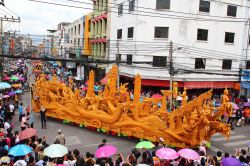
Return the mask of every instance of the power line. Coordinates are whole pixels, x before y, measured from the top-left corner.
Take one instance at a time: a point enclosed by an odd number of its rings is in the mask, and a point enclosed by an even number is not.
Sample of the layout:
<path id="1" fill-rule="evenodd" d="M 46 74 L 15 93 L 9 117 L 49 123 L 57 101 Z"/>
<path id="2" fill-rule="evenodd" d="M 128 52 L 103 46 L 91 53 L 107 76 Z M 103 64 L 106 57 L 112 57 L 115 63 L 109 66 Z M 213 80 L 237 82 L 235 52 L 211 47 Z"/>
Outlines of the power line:
<path id="1" fill-rule="evenodd" d="M 182 12 L 169 10 L 165 11 L 167 10 L 158 10 L 155 8 L 142 7 L 138 6 L 135 5 L 134 8 L 150 10 L 154 11 L 155 12 L 153 13 L 158 12 L 162 14 L 163 13 L 172 13 L 183 14 L 199 16 L 208 17 L 220 18 L 233 19 L 249 19 L 247 18 L 237 18 L 239 17 L 232 18 L 220 16 L 205 15 L 201 14 L 193 13 Z M 108 3 L 113 4 L 116 6 L 111 6 L 107 5 L 107 7 L 113 8 L 118 5 L 123 4 L 123 6 L 125 6 L 129 7 L 129 5 L 125 5 L 124 3 L 130 1 L 123 1 L 118 4 L 114 2 L 110 2 Z M 67 1 L 80 3 L 85 4 L 90 4 L 90 5 L 94 3 L 91 3 L 85 2 L 74 0 L 67 0 Z M 99 5 L 95 5 L 101 7 L 104 5 L 97 4 Z M 139 12 L 143 12 L 145 11 L 133 10 Z M 237 5 L 231 4 L 232 5 L 236 6 Z M 117 9 L 119 8 L 114 8 Z"/>
<path id="2" fill-rule="evenodd" d="M 4 6 L 6 9 L 18 17 L 20 17 L 18 15 L 11 10 L 6 6 Z"/>
<path id="3" fill-rule="evenodd" d="M 190 54 L 194 54 L 202 57 L 218 59 L 221 60 L 230 58 L 230 59 L 239 61 L 238 60 L 240 59 L 235 59 L 236 57 L 240 57 L 241 55 L 224 52 L 217 51 L 200 48 L 192 46 L 187 46 L 182 44 L 174 43 L 174 48 L 183 47 L 182 51 L 177 50 L 177 52 L 182 53 Z M 134 41 L 119 40 L 119 41 L 123 41 L 125 42 L 120 44 L 121 46 L 125 46 L 120 49 L 128 49 L 131 51 L 136 49 L 130 48 L 131 47 L 145 47 L 142 49 L 146 50 L 150 50 L 153 49 L 160 48 L 164 49 L 170 47 L 165 43 L 167 42 L 161 42 L 163 41 L 155 42 L 138 41 L 132 40 Z M 44 35 L 36 35 L 28 34 L 25 36 L 27 36 L 32 39 L 36 41 L 34 42 L 39 42 L 40 39 L 42 43 L 44 42 Z M 109 49 L 111 50 L 115 47 L 115 43 L 113 45 L 113 41 L 116 42 L 118 40 L 110 40 L 109 42 L 110 44 Z M 69 44 L 76 45 L 76 43 L 66 43 Z M 54 43 L 59 43 L 55 41 L 54 41 Z M 26 34 L 19 34 L 21 35 L 25 35 Z M 39 39 L 39 36 L 40 37 L 42 38 Z M 63 42 L 63 43 L 67 44 L 64 42 Z M 216 54 L 217 56 L 217 57 L 215 56 Z M 154 42 L 154 46 L 153 44 Z"/>
<path id="4" fill-rule="evenodd" d="M 244 24 L 247 20 L 238 21 L 234 20 L 221 20 L 209 19 L 201 18 L 189 17 L 173 15 L 168 14 L 164 14 L 165 15 L 165 17 L 162 16 L 163 14 L 159 14 L 153 13 L 151 12 L 151 14 L 155 14 L 154 15 L 150 15 L 150 13 L 150 12 L 143 12 L 142 10 L 141 13 L 145 13 L 147 14 L 130 13 L 124 13 L 122 14 L 126 14 L 138 16 L 146 16 L 155 18 L 165 18 L 172 19 L 183 20 L 187 20 L 204 21 L 221 22 L 244 22 Z M 91 9 L 93 10 L 95 9 L 89 8 L 76 6 L 63 4 L 59 3 L 54 3 L 41 1 L 35 0 L 29 0 L 29 1 L 41 3 L 53 5 L 68 7 L 77 8 L 87 9 Z M 107 12 L 117 13 L 119 13 L 114 11 L 109 11 Z M 105 11 L 107 10 L 102 10 Z M 98 11 L 100 11 L 99 9 Z"/>

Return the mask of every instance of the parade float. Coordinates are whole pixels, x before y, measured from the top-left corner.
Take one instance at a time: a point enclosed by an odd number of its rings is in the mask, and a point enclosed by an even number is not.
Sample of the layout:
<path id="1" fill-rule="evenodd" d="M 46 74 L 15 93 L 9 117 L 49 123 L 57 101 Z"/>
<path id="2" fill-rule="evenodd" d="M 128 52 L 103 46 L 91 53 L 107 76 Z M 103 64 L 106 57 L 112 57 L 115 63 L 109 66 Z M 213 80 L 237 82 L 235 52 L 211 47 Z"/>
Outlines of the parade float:
<path id="1" fill-rule="evenodd" d="M 230 115 L 232 111 L 232 105 L 229 103 L 228 92 L 226 88 L 222 100 L 222 104 L 217 108 L 212 107 L 211 101 L 212 89 L 189 102 L 186 101 L 186 91 L 182 93 L 183 99 L 181 107 L 171 112 L 167 112 L 167 99 L 173 92 L 166 90 L 160 91 L 163 95 L 161 99 L 145 98 L 141 102 L 141 78 L 139 74 L 134 78 L 134 87 L 133 100 L 131 99 L 127 88 L 127 84 L 123 84 L 117 89 L 117 77 L 118 73 L 117 66 L 113 66 L 111 70 L 108 74 L 108 81 L 103 90 L 96 94 L 94 91 L 94 71 L 89 72 L 88 88 L 86 93 L 86 97 L 81 97 L 79 90 L 73 90 L 58 80 L 55 75 L 51 80 L 46 80 L 43 75 L 36 81 L 33 90 L 33 97 L 32 104 L 35 112 L 39 112 L 41 106 L 46 107 L 46 115 L 53 118 L 70 121 L 80 125 L 99 130 L 109 133 L 149 140 L 153 142 L 158 142 L 159 138 L 163 138 L 165 144 L 177 147 L 193 147 L 199 145 L 203 141 L 209 141 L 212 135 L 216 133 L 221 133 L 226 137 L 230 137 L 230 125 L 221 122 L 220 117 L 226 112 Z M 161 107 L 158 107 L 158 102 L 161 102 Z"/>

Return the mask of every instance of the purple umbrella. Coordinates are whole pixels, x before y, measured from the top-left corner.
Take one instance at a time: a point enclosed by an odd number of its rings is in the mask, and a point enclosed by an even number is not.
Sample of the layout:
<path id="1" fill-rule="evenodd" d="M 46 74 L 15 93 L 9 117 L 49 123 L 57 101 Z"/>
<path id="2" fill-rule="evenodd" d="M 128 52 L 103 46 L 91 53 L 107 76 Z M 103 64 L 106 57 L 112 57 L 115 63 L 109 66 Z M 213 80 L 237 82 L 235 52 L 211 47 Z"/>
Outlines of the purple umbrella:
<path id="1" fill-rule="evenodd" d="M 245 102 L 244 107 L 250 107 L 250 103 L 246 103 Z"/>
<path id="2" fill-rule="evenodd" d="M 241 166 L 242 165 L 240 161 L 237 159 L 232 157 L 229 157 L 222 159 L 222 166 Z"/>
<path id="3" fill-rule="evenodd" d="M 9 92 L 8 94 L 9 96 L 13 96 L 17 93 L 13 92 Z"/>
<path id="4" fill-rule="evenodd" d="M 21 81 L 25 81 L 25 77 L 21 77 L 20 79 Z"/>

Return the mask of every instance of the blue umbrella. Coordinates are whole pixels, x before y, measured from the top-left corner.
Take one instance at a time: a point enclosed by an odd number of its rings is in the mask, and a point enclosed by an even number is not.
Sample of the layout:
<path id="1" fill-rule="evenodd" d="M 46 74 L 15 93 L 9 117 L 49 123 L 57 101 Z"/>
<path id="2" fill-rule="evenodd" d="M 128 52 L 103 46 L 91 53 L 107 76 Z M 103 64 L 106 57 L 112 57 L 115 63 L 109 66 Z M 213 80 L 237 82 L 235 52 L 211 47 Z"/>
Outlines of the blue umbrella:
<path id="1" fill-rule="evenodd" d="M 5 82 L 0 82 L 0 90 L 11 88 L 11 85 Z"/>
<path id="2" fill-rule="evenodd" d="M 16 94 L 23 93 L 23 91 L 21 90 L 16 90 L 15 92 Z"/>
<path id="3" fill-rule="evenodd" d="M 24 156 L 32 152 L 32 148 L 23 144 L 18 144 L 20 145 L 17 145 L 13 147 L 9 150 L 9 155 L 16 156 Z"/>

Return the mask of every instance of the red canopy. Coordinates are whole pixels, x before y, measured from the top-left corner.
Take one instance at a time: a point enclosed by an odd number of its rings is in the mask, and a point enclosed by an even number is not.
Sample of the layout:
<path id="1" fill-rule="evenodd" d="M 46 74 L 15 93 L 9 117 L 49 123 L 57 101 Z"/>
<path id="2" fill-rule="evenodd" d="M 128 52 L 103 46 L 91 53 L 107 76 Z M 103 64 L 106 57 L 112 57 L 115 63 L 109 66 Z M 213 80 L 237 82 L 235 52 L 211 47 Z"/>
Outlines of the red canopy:
<path id="1" fill-rule="evenodd" d="M 202 82 L 184 82 L 184 87 L 190 89 L 208 88 L 213 88 L 215 89 L 224 88 L 228 87 L 226 88 L 233 88 L 235 83 L 236 82 L 228 82 L 224 81 L 226 82 L 218 81 L 219 82 L 213 81 L 204 81 Z"/>
<path id="2" fill-rule="evenodd" d="M 153 94 L 151 98 L 156 99 L 161 99 L 162 97 L 162 95 L 158 94 L 154 94 L 154 96 Z"/>

